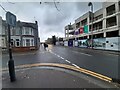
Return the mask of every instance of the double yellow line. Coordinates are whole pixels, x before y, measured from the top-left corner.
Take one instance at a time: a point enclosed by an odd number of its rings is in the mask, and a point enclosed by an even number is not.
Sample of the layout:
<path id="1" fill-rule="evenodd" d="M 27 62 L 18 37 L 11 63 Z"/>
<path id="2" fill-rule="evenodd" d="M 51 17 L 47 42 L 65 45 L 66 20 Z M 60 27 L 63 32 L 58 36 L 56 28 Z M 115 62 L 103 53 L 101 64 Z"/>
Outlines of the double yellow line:
<path id="1" fill-rule="evenodd" d="M 74 66 L 64 64 L 50 63 L 39 63 L 35 64 L 29 64 L 17 66 L 14 67 L 17 69 L 25 68 L 38 67 L 43 66 L 56 67 L 63 68 L 76 71 L 79 72 L 83 72 L 81 73 L 87 74 L 100 79 L 105 81 L 112 82 L 112 78 L 110 78 L 101 74 L 99 74 L 95 72 L 81 68 L 78 68 Z M 1 70 L 4 71 L 8 70 L 8 68 L 4 68 L 4 69 Z"/>

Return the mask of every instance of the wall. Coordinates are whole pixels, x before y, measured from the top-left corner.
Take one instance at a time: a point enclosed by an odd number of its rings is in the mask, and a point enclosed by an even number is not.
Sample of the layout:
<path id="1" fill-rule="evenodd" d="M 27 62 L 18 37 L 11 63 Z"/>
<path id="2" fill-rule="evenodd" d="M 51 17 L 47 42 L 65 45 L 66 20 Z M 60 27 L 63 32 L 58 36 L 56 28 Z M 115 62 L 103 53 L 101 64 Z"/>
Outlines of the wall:
<path id="1" fill-rule="evenodd" d="M 83 39 L 85 40 L 78 40 L 78 46 L 81 47 L 87 47 L 86 40 L 88 39 Z"/>
<path id="2" fill-rule="evenodd" d="M 105 49 L 107 50 L 111 50 L 120 51 L 120 37 L 113 37 L 109 38 L 106 38 L 106 48 Z"/>
<path id="3" fill-rule="evenodd" d="M 0 17 L 0 47 L 2 47 L 2 17 Z"/>
<path id="4" fill-rule="evenodd" d="M 100 49 L 107 50 L 120 51 L 120 37 L 113 37 L 109 38 L 98 38 L 93 40 L 94 49 Z M 87 43 L 89 47 L 90 45 L 91 47 L 91 40 L 84 39 L 86 40 L 78 40 L 78 46 L 81 47 L 87 47 Z"/>
<path id="5" fill-rule="evenodd" d="M 97 49 L 105 49 L 106 47 L 105 43 L 106 45 L 106 38 L 97 38 L 99 39 L 94 39 L 94 48 Z"/>
<path id="6" fill-rule="evenodd" d="M 73 41 L 73 46 L 78 47 L 78 41 L 73 40 L 75 41 Z"/>
<path id="7" fill-rule="evenodd" d="M 6 42 L 5 37 L 1 37 L 0 35 L 0 47 L 5 48 L 6 48 Z"/>
<path id="8" fill-rule="evenodd" d="M 68 41 L 64 41 L 64 46 L 68 46 Z"/>

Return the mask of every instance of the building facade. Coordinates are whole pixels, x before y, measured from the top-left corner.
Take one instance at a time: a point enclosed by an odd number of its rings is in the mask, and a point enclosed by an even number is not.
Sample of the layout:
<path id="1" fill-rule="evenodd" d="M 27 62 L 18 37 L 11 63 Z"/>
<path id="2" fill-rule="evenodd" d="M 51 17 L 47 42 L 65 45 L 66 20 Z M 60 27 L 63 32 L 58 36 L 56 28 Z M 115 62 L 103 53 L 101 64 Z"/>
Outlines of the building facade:
<path id="1" fill-rule="evenodd" d="M 12 44 L 13 51 L 24 51 L 36 49 L 39 49 L 40 40 L 38 34 L 38 24 L 36 20 L 35 23 L 24 22 L 18 21 L 16 27 L 12 27 L 10 28 L 11 36 L 11 46 Z M 7 50 L 8 44 L 8 34 L 7 25 L 6 21 L 2 20 L 2 35 L 1 33 L 2 39 L 1 37 L 2 43 L 2 48 L 6 48 Z"/>
<path id="2" fill-rule="evenodd" d="M 76 19 L 74 24 L 65 26 L 65 36 L 64 40 L 67 41 L 72 40 L 76 40 L 78 41 L 78 45 L 80 40 L 85 40 L 85 39 L 87 40 L 92 38 L 92 36 L 95 42 L 96 39 L 100 39 L 97 41 L 104 42 L 101 44 L 105 45 L 103 44 L 107 45 L 107 43 L 102 41 L 106 41 L 106 40 L 99 41 L 101 40 L 101 38 L 107 39 L 108 38 L 116 38 L 117 41 L 119 40 L 120 34 L 120 0 L 117 2 L 103 2 L 102 7 L 102 8 L 97 11 L 93 13 L 89 11 L 89 12 L 86 13 L 77 19 Z M 117 42 L 117 46 L 118 49 L 119 47 L 119 42 Z M 116 45 L 110 45 L 114 47 Z M 91 18 L 93 15 L 93 19 Z M 71 27 L 73 28 L 69 28 L 69 26 Z M 77 44 L 76 46 L 78 46 Z"/>

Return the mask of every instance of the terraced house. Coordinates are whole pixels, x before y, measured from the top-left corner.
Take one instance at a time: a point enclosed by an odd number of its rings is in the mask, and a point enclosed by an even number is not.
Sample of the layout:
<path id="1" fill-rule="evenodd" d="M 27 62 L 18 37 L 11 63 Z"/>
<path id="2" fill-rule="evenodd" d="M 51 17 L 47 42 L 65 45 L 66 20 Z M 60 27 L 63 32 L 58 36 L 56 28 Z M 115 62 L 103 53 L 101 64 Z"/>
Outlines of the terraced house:
<path id="1" fill-rule="evenodd" d="M 81 16 L 77 19 L 74 21 L 76 22 L 70 25 L 65 26 L 65 35 L 64 42 L 66 46 L 73 46 L 84 47 L 91 46 L 91 40 L 93 37 L 94 48 L 99 49 L 116 50 L 118 51 L 120 47 L 120 41 L 119 43 L 120 37 L 120 0 L 117 1 L 119 2 L 103 2 L 102 4 L 102 8 L 94 12 L 92 12 L 90 11 Z M 93 15 L 93 20 L 92 18 Z M 92 27 L 93 24 L 93 29 Z"/>
<path id="2" fill-rule="evenodd" d="M 38 24 L 36 20 L 35 23 L 25 22 L 18 21 L 16 27 L 11 27 L 11 44 L 14 52 L 15 51 L 25 51 L 39 49 L 39 45 L 40 41 L 38 34 Z M 2 20 L 2 30 L 1 37 L 2 35 L 1 39 L 2 43 L 1 42 L 1 47 L 5 49 L 6 48 L 7 50 L 8 43 L 8 39 L 7 34 L 8 36 L 7 32 L 8 33 L 6 21 Z"/>

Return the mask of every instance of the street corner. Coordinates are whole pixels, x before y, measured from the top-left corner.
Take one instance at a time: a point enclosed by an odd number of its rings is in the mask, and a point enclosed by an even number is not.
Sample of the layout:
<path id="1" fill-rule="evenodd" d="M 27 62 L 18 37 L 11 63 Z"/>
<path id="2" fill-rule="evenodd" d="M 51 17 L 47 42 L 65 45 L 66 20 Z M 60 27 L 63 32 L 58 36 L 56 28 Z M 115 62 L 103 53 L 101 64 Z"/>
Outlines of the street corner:
<path id="1" fill-rule="evenodd" d="M 8 72 L 4 73 L 3 72 L 2 83 L 3 88 L 112 88 L 110 87 L 118 88 L 113 85 L 109 83 L 109 84 L 103 81 L 93 78 L 81 73 L 75 72 L 72 70 L 67 69 L 63 68 L 57 67 L 41 66 L 43 67 L 38 67 L 26 68 L 20 69 L 16 71 L 16 81 L 11 83 L 9 80 Z"/>
<path id="2" fill-rule="evenodd" d="M 58 87 L 73 87 L 71 88 L 80 87 L 84 88 L 86 87 L 90 88 L 91 87 L 99 87 L 97 88 L 106 87 L 112 87 L 117 88 L 117 84 L 116 86 L 112 85 L 112 83 L 106 82 L 105 79 L 105 77 L 107 81 L 110 78 L 100 75 L 99 75 L 93 72 L 82 69 L 80 71 L 80 67 L 79 69 L 74 67 L 75 66 L 66 65 L 62 64 L 46 63 L 42 63 L 42 64 L 24 65 L 18 67 L 20 68 L 16 69 L 16 74 L 17 82 L 16 80 L 13 85 L 11 82 L 10 84 L 9 77 L 8 71 L 4 72 L 3 72 L 2 76 L 3 74 L 2 80 L 4 89 L 5 87 L 12 88 L 23 88 L 25 87 L 30 88 L 39 87 L 37 88 L 44 87 L 42 88 L 49 87 L 53 87 L 51 88 Z M 92 73 L 94 77 L 98 77 L 96 79 L 94 78 L 89 76 L 89 73 L 92 76 Z M 68 84 L 68 86 L 63 85 L 63 82 Z M 79 85 L 82 84 L 82 86 Z M 34 81 L 34 85 L 33 83 Z M 80 72 L 82 73 L 79 73 Z M 97 79 L 98 78 L 100 79 Z M 98 84 L 95 84 L 96 83 Z"/>
<path id="3" fill-rule="evenodd" d="M 36 68 L 22 69 L 16 72 L 16 74 L 17 80 L 15 82 L 11 83 L 9 80 L 7 73 L 2 74 L 4 75 L 2 80 L 3 84 L 2 83 L 4 89 L 5 88 L 84 88 L 89 87 L 87 88 L 94 87 L 98 88 L 100 87 L 92 83 L 90 83 L 87 81 L 69 72 L 64 69 L 57 68 L 57 70 L 54 66 L 54 68 L 38 67 L 34 67 Z"/>

